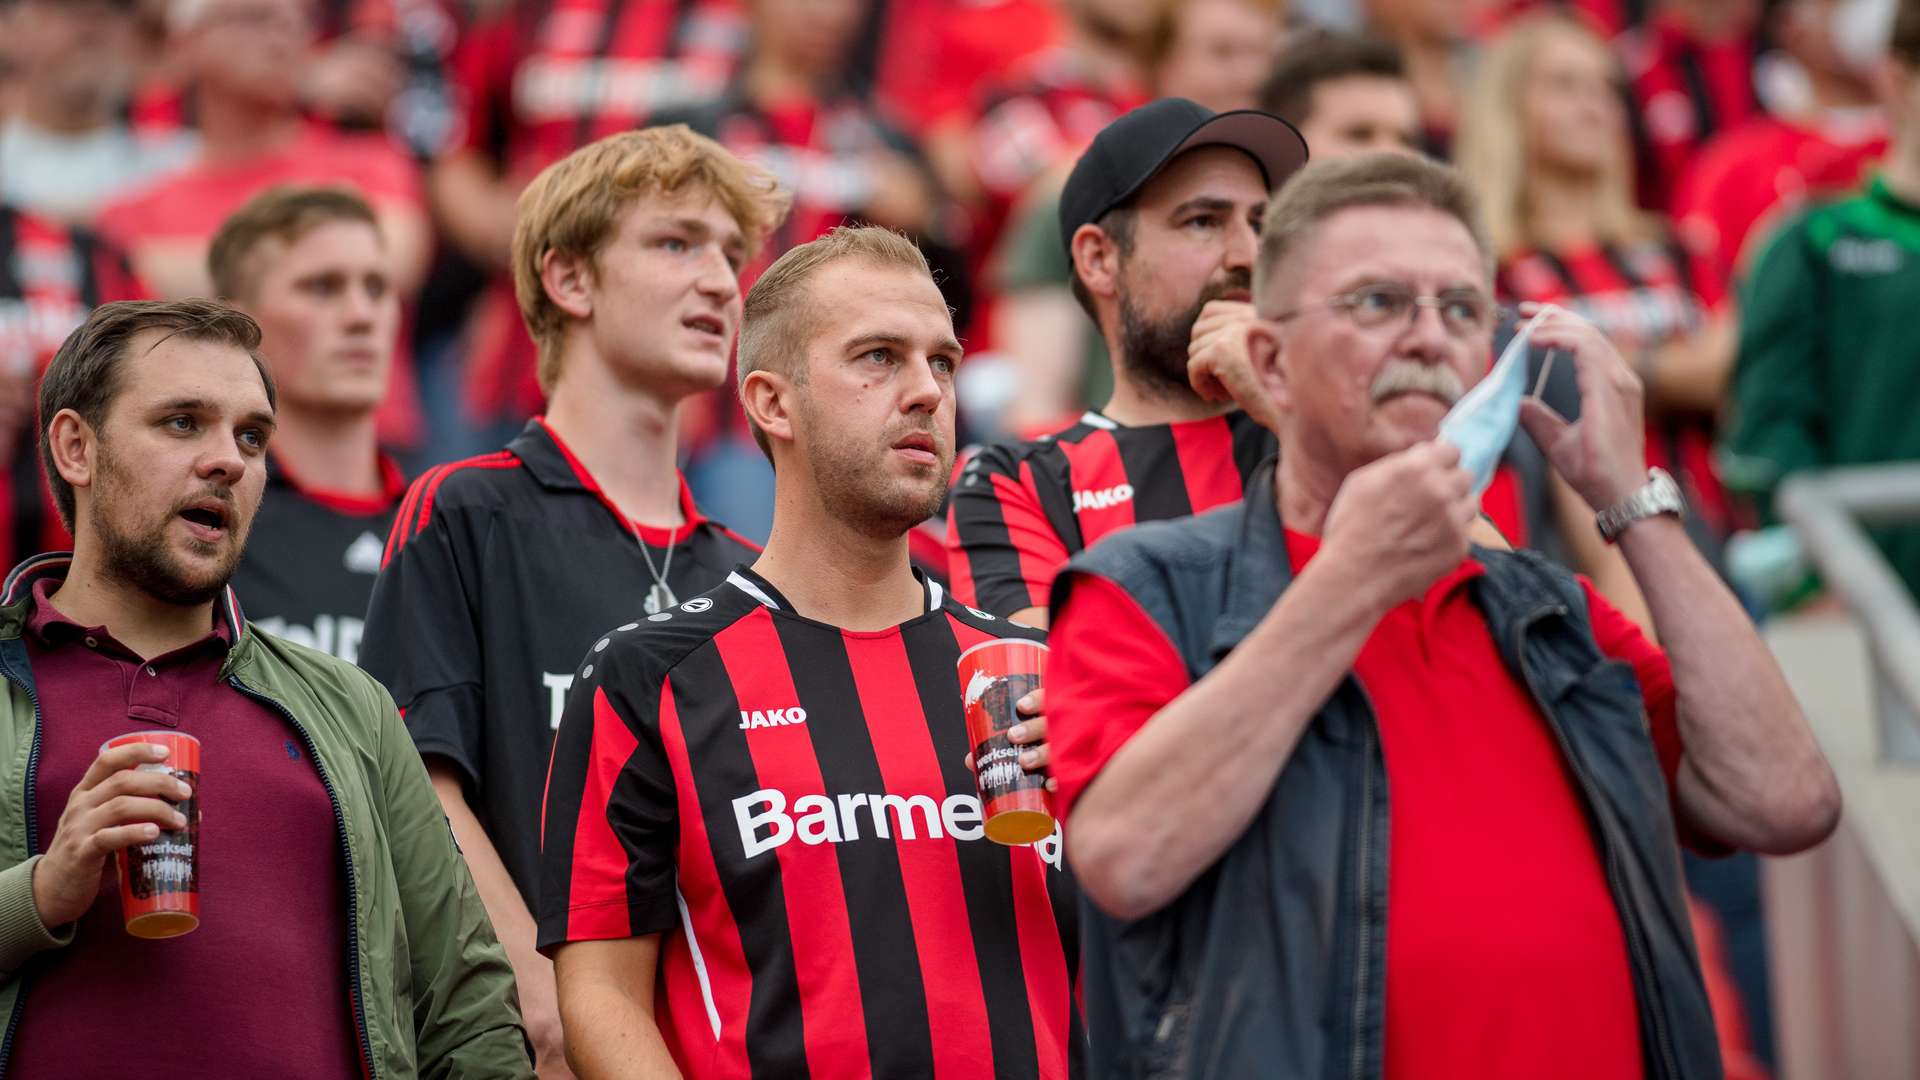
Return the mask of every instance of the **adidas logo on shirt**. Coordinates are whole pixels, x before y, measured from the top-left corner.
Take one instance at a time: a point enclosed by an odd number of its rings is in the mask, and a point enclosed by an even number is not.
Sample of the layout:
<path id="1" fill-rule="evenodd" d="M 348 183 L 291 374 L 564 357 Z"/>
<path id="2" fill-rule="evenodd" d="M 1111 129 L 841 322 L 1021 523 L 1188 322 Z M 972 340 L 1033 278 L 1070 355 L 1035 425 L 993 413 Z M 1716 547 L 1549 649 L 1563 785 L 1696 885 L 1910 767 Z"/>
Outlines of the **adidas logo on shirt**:
<path id="1" fill-rule="evenodd" d="M 1123 483 L 1113 487 L 1088 491 L 1073 491 L 1072 496 L 1074 514 L 1078 514 L 1090 510 L 1103 510 L 1129 502 L 1134 498 L 1134 489 L 1131 484 Z"/>
<path id="2" fill-rule="evenodd" d="M 384 542 L 371 531 L 364 531 L 347 549 L 344 555 L 343 563 L 346 569 L 352 572 L 372 575 L 376 575 L 380 572 L 385 547 Z"/>

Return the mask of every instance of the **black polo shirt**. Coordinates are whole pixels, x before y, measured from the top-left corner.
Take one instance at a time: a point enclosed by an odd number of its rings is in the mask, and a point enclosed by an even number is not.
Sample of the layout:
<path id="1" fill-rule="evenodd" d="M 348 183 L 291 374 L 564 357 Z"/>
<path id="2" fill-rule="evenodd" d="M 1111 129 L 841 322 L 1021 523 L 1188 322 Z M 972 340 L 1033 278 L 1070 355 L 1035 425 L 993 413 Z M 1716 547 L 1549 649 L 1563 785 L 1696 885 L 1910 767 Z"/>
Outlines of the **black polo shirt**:
<path id="1" fill-rule="evenodd" d="M 681 481 L 682 526 L 668 531 L 627 521 L 543 420 L 537 418 L 502 451 L 431 469 L 416 481 L 400 506 L 369 610 L 359 663 L 389 688 L 422 755 L 443 758 L 460 772 L 468 800 L 531 908 L 538 868 L 540 812 L 551 741 L 581 657 L 608 629 L 645 617 L 644 602 L 654 583 L 647 557 L 680 600 L 720 585 L 734 565 L 757 557 L 756 546 L 700 514 Z"/>
<path id="2" fill-rule="evenodd" d="M 262 630 L 357 664 L 364 628 L 364 619 L 395 511 L 408 485 L 398 466 L 383 455 L 380 460 L 382 490 L 371 496 L 353 496 L 314 488 L 299 481 L 276 455 L 269 455 L 266 493 L 250 529 L 246 551 L 232 581 L 236 590 L 247 598 L 249 616 Z"/>

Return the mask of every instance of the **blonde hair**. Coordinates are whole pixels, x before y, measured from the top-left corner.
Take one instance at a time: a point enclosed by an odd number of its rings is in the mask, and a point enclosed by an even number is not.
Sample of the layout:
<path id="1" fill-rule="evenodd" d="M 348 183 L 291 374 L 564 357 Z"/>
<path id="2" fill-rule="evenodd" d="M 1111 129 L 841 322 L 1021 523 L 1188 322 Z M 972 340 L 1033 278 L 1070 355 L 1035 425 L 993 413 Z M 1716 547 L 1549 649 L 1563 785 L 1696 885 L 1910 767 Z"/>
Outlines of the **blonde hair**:
<path id="1" fill-rule="evenodd" d="M 1294 174 L 1273 197 L 1264 215 L 1255 270 L 1254 291 L 1264 314 L 1270 314 L 1271 287 L 1282 266 L 1326 219 L 1345 209 L 1373 206 L 1428 208 L 1454 217 L 1467 229 L 1482 257 L 1482 271 L 1490 282 L 1493 270 L 1492 252 L 1475 193 L 1458 170 L 1433 160 L 1396 153 L 1373 153 L 1311 163 Z"/>
<path id="2" fill-rule="evenodd" d="M 1515 20 L 1482 56 L 1463 109 L 1455 160 L 1480 194 L 1494 251 L 1502 261 L 1537 244 L 1529 228 L 1527 180 L 1531 170 L 1522 110 L 1534 61 L 1549 39 L 1558 36 L 1571 37 L 1614 62 L 1603 42 L 1575 17 L 1542 10 Z M 1653 222 L 1636 207 L 1633 190 L 1632 150 L 1623 132 L 1617 152 L 1600 178 L 1598 226 L 1602 242 L 1643 240 L 1659 234 Z"/>
<path id="3" fill-rule="evenodd" d="M 738 346 L 737 365 L 739 384 L 743 389 L 748 376 L 756 370 L 776 370 L 798 383 L 806 382 L 806 350 L 814 333 L 835 314 L 814 309 L 807 291 L 808 280 L 823 267 L 842 258 L 859 258 L 884 266 L 914 271 L 933 279 L 923 252 L 909 239 L 893 230 L 871 225 L 843 225 L 812 241 L 792 248 L 775 261 L 758 279 L 746 297 Z M 746 421 L 757 444 L 771 461 L 770 444 L 749 413 Z"/>
<path id="4" fill-rule="evenodd" d="M 540 352 L 537 373 L 541 389 L 550 393 L 560 373 L 561 345 L 570 317 L 550 299 L 542 282 L 542 269 L 549 253 L 594 262 L 615 233 L 622 218 L 638 197 L 705 191 L 722 206 L 740 228 L 752 257 L 786 215 L 791 201 L 770 172 L 739 159 L 716 142 L 679 124 L 616 134 L 582 147 L 539 173 L 518 198 L 511 259 L 516 294 L 522 317 Z"/>

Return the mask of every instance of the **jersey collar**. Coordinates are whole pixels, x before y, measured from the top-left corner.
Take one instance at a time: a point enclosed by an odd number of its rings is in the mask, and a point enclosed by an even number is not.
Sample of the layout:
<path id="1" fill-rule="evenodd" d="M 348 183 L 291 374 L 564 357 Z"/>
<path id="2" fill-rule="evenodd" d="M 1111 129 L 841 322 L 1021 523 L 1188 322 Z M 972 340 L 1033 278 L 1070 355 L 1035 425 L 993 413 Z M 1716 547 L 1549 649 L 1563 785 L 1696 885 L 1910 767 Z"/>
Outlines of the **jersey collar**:
<path id="1" fill-rule="evenodd" d="M 795 608 L 773 585 L 743 563 L 728 574 L 726 581 L 728 585 L 744 593 L 756 602 L 771 609 L 793 613 Z M 945 589 L 916 566 L 911 572 L 921 584 L 926 600 L 925 613 L 937 612 L 945 601 Z"/>
<path id="2" fill-rule="evenodd" d="M 695 504 L 683 475 L 676 470 L 679 494 L 678 501 L 684 524 L 671 530 L 626 518 L 606 495 L 595 479 L 543 417 L 535 417 L 509 445 L 508 450 L 518 457 L 536 481 L 549 490 L 585 492 L 592 495 L 620 520 L 638 531 L 645 542 L 656 548 L 682 542 L 707 520 Z"/>
<path id="3" fill-rule="evenodd" d="M 270 451 L 267 457 L 267 475 L 269 484 L 285 486 L 301 496 L 338 512 L 351 515 L 370 516 L 392 510 L 409 489 L 408 480 L 396 462 L 383 451 L 376 451 L 381 483 L 381 491 L 373 495 L 359 495 L 326 490 L 310 486 L 302 482 L 278 455 Z"/>

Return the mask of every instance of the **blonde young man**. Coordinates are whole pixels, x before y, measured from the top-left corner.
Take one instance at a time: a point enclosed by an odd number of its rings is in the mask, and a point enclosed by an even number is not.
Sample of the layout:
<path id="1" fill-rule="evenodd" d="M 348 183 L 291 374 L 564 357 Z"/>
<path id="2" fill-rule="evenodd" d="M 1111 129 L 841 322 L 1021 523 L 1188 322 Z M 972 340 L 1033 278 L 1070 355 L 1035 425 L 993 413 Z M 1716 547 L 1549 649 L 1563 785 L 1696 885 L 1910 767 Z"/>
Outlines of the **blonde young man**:
<path id="1" fill-rule="evenodd" d="M 698 511 L 675 467 L 676 407 L 683 398 L 722 385 L 743 304 L 736 273 L 787 211 L 772 177 L 681 126 L 622 133 L 583 148 L 542 172 L 521 196 L 512 259 L 521 313 L 540 350 L 540 374 L 549 408 L 503 450 L 426 472 L 402 502 L 371 604 L 360 660 L 399 701 L 518 974 L 522 1000 L 544 1071 L 563 1070 L 551 965 L 535 953 L 532 917 L 540 808 L 551 739 L 580 654 L 604 628 L 663 610 L 714 585 L 755 549 Z"/>
<path id="2" fill-rule="evenodd" d="M 918 249 L 899 235 L 873 227 L 837 230 L 780 258 L 749 296 L 739 359 L 747 421 L 775 466 L 776 516 L 765 553 L 698 598 L 613 630 L 588 650 L 555 745 L 542 845 L 540 946 L 554 955 L 570 1061 L 591 1076 L 1062 1077 L 1079 1074 L 1080 1037 L 1070 988 L 1077 968 L 1077 896 L 1063 872 L 1059 831 L 1037 844 L 1006 848 L 985 839 L 967 749 L 956 661 L 964 649 L 1001 638 L 1038 639 L 1040 632 L 963 607 L 909 564 L 907 533 L 942 503 L 954 454 L 954 371 L 962 354 L 945 304 Z M 1025 698 L 1022 743 L 1041 737 L 1038 692 Z M 1023 758 L 1031 770 L 1045 766 L 1042 747 Z"/>

